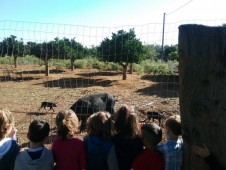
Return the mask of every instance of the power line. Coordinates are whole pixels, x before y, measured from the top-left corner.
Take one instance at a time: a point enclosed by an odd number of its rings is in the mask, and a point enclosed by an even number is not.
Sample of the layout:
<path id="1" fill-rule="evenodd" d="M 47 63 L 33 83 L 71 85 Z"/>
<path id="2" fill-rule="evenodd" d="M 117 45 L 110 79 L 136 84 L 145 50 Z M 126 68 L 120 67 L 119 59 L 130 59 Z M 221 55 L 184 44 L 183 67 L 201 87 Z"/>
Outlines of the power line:
<path id="1" fill-rule="evenodd" d="M 189 1 L 183 5 L 173 11 L 166 15 L 169 15 L 179 10 L 187 5 L 194 0 L 191 0 Z"/>

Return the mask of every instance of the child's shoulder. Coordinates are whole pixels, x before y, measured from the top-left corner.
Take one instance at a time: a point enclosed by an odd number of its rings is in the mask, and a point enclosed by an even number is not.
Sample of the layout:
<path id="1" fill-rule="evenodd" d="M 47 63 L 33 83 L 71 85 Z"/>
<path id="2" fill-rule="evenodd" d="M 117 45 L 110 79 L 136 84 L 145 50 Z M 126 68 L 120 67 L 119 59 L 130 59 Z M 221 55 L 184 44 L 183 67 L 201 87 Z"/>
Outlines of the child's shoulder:
<path id="1" fill-rule="evenodd" d="M 71 138 L 67 139 L 62 139 L 62 137 L 58 137 L 54 139 L 54 142 L 72 142 L 83 143 L 83 140 L 80 139 L 76 137 Z"/>

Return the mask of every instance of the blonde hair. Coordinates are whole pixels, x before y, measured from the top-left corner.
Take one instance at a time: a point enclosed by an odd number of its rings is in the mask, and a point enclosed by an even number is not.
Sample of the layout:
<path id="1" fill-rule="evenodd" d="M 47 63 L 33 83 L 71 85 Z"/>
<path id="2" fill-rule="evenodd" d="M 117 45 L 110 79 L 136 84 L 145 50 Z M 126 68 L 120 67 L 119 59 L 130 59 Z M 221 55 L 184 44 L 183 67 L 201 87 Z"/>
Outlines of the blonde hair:
<path id="1" fill-rule="evenodd" d="M 6 135 L 10 127 L 13 126 L 14 122 L 14 119 L 12 114 L 8 109 L 4 109 L 0 108 L 0 140 Z"/>
<path id="2" fill-rule="evenodd" d="M 178 136 L 181 135 L 181 119 L 180 115 L 174 115 L 172 116 L 171 116 L 166 120 L 165 125 L 166 127 L 170 128 L 173 133 Z"/>
<path id="3" fill-rule="evenodd" d="M 93 114 L 88 118 L 87 123 L 87 132 L 89 136 L 96 136 L 100 137 L 104 139 L 109 139 L 111 137 L 112 133 L 112 124 L 111 117 L 110 113 L 106 112 L 98 112 Z"/>
<path id="4" fill-rule="evenodd" d="M 56 118 L 57 134 L 63 138 L 61 139 L 66 139 L 72 137 L 78 132 L 79 126 L 79 121 L 77 116 L 73 110 L 69 109 L 64 109 L 66 110 L 62 110 L 57 114 Z"/>

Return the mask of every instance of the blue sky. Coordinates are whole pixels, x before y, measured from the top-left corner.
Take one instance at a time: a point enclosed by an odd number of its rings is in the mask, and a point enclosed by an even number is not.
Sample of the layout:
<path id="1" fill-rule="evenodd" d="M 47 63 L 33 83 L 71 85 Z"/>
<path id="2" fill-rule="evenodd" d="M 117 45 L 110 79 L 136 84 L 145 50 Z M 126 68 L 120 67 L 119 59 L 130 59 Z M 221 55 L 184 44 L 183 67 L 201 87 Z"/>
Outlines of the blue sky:
<path id="1" fill-rule="evenodd" d="M 11 21 L 26 21 L 22 23 L 8 22 L 6 23 L 0 22 L 0 28 L 5 27 L 1 30 L 6 30 L 2 36 L 0 30 L 0 40 L 4 36 L 8 36 L 8 34 L 16 34 L 20 37 L 22 36 L 28 39 L 37 38 L 37 35 L 28 35 L 29 31 L 25 32 L 25 31 L 19 33 L 19 28 L 28 29 L 35 31 L 39 29 L 39 32 L 50 32 L 47 36 L 47 33 L 40 35 L 39 40 L 42 41 L 46 39 L 50 39 L 55 36 L 60 36 L 61 32 L 65 33 L 67 37 L 70 34 L 75 34 L 74 32 L 67 33 L 67 30 L 77 30 L 77 35 L 86 34 L 86 36 L 93 34 L 95 31 L 96 40 L 89 38 L 89 43 L 87 38 L 76 36 L 81 41 L 85 41 L 89 45 L 98 43 L 97 37 L 108 35 L 110 33 L 116 31 L 115 27 L 122 26 L 123 30 L 128 25 L 129 27 L 135 25 L 145 25 L 134 28 L 137 33 L 147 37 L 142 41 L 150 41 L 146 34 L 146 30 L 152 28 L 149 32 L 153 32 L 152 37 L 157 37 L 159 43 L 161 38 L 161 34 L 163 18 L 163 13 L 166 13 L 166 31 L 169 33 L 174 32 L 173 37 L 165 37 L 169 39 L 177 39 L 177 32 L 175 32 L 180 24 L 195 23 L 210 25 L 222 25 L 222 23 L 226 23 L 226 10 L 224 9 L 226 5 L 226 0 L 1 0 L 0 21 L 10 20 Z M 81 25 L 81 27 L 69 28 L 57 24 Z M 104 30 L 94 29 L 93 27 L 100 27 L 107 28 Z M 57 23 L 54 25 L 42 24 L 43 23 Z M 28 22 L 37 22 L 41 24 L 31 24 Z M 54 30 L 58 29 L 58 34 L 56 35 Z M 13 33 L 14 27 L 18 30 Z M 146 24 L 149 23 L 154 24 L 150 26 Z M 93 29 L 82 26 L 92 27 Z M 167 35 L 172 36 L 172 33 Z M 110 32 L 106 34 L 103 32 Z"/>
<path id="2" fill-rule="evenodd" d="M 151 2 L 151 0 L 19 0 L 1 0 L 1 4 L 0 19 L 3 20 L 26 21 L 30 21 L 39 22 L 73 24 L 77 25 L 100 26 L 105 26 L 109 27 L 114 26 L 118 26 L 122 24 L 139 24 L 138 21 L 146 20 L 146 22 L 144 23 L 151 22 L 151 16 L 147 15 L 151 11 L 158 9 L 161 4 L 161 1 Z M 159 14 L 162 15 L 161 11 Z"/>
<path id="3" fill-rule="evenodd" d="M 1 0 L 0 20 L 29 21 L 51 23 L 57 23 L 81 25 L 96 26 L 108 26 L 106 27 L 125 25 L 142 24 L 156 22 L 162 22 L 163 13 L 170 13 L 190 1 L 188 0 Z M 168 22 L 174 22 L 191 19 L 218 19 L 226 17 L 226 13 L 224 8 L 226 4 L 225 0 L 192 0 L 191 2 L 179 10 L 167 16 Z"/>

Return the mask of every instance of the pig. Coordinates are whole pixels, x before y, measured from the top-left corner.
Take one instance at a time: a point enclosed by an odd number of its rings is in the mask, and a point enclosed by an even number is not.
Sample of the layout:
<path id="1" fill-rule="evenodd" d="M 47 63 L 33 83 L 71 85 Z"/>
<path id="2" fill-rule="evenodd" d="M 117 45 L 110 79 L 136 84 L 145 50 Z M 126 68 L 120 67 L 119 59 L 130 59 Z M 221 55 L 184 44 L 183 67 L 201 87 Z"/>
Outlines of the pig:
<path id="1" fill-rule="evenodd" d="M 78 117 L 81 122 L 80 131 L 82 131 L 86 129 L 86 121 L 89 116 L 94 113 L 100 111 L 106 111 L 110 113 L 110 114 L 114 114 L 115 112 L 114 108 L 116 100 L 116 98 L 112 95 L 108 93 L 103 93 L 96 93 L 89 95 L 83 97 L 77 100 L 70 108 L 72 110 L 76 113 Z"/>
<path id="2" fill-rule="evenodd" d="M 57 107 L 57 104 L 52 102 L 42 102 L 41 104 L 41 108 L 40 106 L 39 110 L 42 108 L 46 109 L 46 107 L 47 107 L 51 108 L 48 110 L 53 110 L 54 111 L 53 107 Z"/>
<path id="3" fill-rule="evenodd" d="M 146 112 L 146 114 L 150 122 L 150 119 L 152 119 L 153 123 L 155 119 L 157 119 L 159 123 L 160 126 L 161 122 L 161 121 L 164 117 L 164 115 L 162 113 L 153 111 L 150 111 Z"/>

